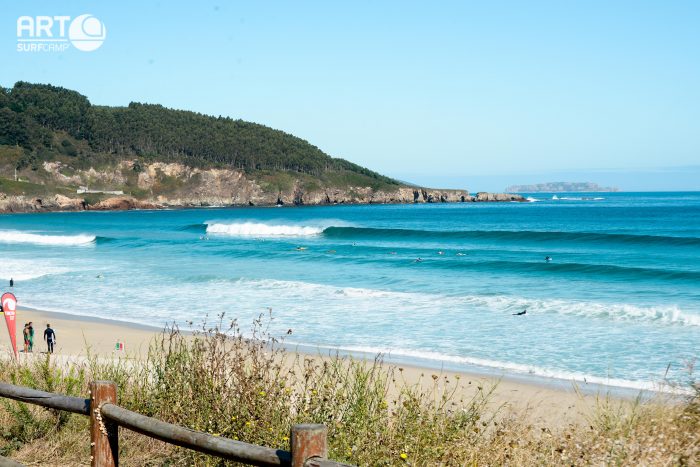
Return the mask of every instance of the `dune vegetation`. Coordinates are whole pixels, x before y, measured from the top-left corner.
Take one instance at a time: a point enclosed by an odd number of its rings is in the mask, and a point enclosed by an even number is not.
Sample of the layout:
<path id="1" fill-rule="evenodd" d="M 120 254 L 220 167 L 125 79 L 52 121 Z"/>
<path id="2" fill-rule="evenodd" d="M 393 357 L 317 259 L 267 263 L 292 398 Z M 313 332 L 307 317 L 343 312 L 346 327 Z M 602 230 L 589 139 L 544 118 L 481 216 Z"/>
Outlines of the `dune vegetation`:
<path id="1" fill-rule="evenodd" d="M 442 375 L 426 375 L 427 382 L 408 384 L 398 368 L 388 369 L 379 361 L 355 361 L 340 357 L 320 359 L 286 352 L 280 342 L 266 332 L 263 319 L 253 324 L 254 339 L 246 338 L 235 321 L 222 330 L 221 323 L 191 335 L 170 328 L 154 339 L 146 356 L 106 360 L 89 354 L 84 359 L 62 360 L 43 356 L 23 364 L 5 364 L 0 367 L 1 381 L 53 392 L 85 397 L 91 380 L 112 380 L 118 384 L 120 405 L 143 414 L 223 437 L 289 450 L 289 429 L 294 423 L 324 423 L 329 429 L 329 458 L 359 465 L 695 465 L 700 462 L 700 401 L 698 391 L 681 402 L 627 401 L 601 396 L 584 421 L 553 429 L 532 425 L 525 413 L 513 413 L 489 403 L 494 387 L 479 388 L 470 399 L 460 398 L 458 389 L 466 381 Z M 89 465 L 88 418 L 50 410 L 0 398 L 0 454 L 30 465 Z M 229 465 L 218 459 L 171 446 L 126 430 L 120 430 L 120 454 L 123 465 Z"/>

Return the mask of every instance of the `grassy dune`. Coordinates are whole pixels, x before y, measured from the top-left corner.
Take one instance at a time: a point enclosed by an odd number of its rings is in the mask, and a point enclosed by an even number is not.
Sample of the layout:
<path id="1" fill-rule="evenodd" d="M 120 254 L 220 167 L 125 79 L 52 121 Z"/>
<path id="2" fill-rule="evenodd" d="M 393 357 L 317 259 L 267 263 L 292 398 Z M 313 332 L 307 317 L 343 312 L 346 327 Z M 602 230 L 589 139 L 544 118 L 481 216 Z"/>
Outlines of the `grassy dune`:
<path id="1" fill-rule="evenodd" d="M 584 422 L 552 429 L 531 425 L 528 417 L 489 404 L 493 388 L 480 387 L 467 399 L 460 396 L 461 379 L 428 374 L 423 382 L 408 384 L 399 368 L 387 371 L 379 362 L 360 362 L 342 358 L 319 359 L 287 354 L 259 321 L 254 326 L 257 340 L 244 339 L 235 322 L 223 333 L 220 324 L 190 336 L 173 329 L 158 335 L 144 357 L 127 359 L 102 359 L 92 356 L 65 364 L 42 357 L 24 364 L 9 364 L 0 366 L 0 380 L 48 391 L 85 397 L 89 380 L 109 379 L 118 383 L 120 405 L 143 414 L 213 434 L 287 450 L 290 425 L 305 422 L 325 423 L 329 429 L 330 458 L 360 465 L 696 465 L 700 464 L 700 398 L 698 392 L 681 403 L 646 402 L 599 398 Z M 88 419 L 0 398 L 0 453 L 31 465 L 89 465 Z M 171 446 L 122 429 L 120 436 L 121 459 L 124 465 L 226 465 L 221 460 Z"/>

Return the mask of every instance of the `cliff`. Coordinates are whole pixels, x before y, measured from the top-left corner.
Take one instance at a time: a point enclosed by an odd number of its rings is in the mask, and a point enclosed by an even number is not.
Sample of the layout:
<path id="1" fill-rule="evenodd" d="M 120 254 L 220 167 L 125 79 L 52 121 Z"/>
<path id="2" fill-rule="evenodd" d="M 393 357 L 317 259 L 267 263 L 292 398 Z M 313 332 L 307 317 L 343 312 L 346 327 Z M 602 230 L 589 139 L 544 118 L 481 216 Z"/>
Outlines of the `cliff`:
<path id="1" fill-rule="evenodd" d="M 16 212 L 141 209 L 154 209 L 175 207 L 305 205 L 421 203 L 516 201 L 525 201 L 520 195 L 481 193 L 473 196 L 464 190 L 446 190 L 390 185 L 375 187 L 369 185 L 333 186 L 299 175 L 280 178 L 279 174 L 261 174 L 254 176 L 233 169 L 204 169 L 190 167 L 180 163 L 156 162 L 140 166 L 136 160 L 122 162 L 110 168 L 79 170 L 57 161 L 44 163 L 38 170 L 30 173 L 28 179 L 12 183 L 13 193 L 7 193 L 0 182 L 0 212 Z M 77 187 L 90 187 L 89 193 L 77 194 Z M 124 191 L 123 195 L 106 194 L 99 191 Z M 41 192 L 31 193 L 39 187 Z"/>

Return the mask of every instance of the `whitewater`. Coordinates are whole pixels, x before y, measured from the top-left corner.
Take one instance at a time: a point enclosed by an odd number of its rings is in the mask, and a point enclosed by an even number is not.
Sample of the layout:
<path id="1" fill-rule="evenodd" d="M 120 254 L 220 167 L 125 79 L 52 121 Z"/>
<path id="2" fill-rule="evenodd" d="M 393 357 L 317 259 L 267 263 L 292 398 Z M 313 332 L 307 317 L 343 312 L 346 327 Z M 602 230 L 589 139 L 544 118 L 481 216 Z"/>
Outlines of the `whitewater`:
<path id="1" fill-rule="evenodd" d="M 639 390 L 655 390 L 669 383 L 683 388 L 694 377 L 689 371 L 700 347 L 700 193 L 656 193 L 564 194 L 532 194 L 538 202 L 286 208 L 252 208 L 98 213 L 61 213 L 0 216 L 0 280 L 13 279 L 20 306 L 161 326 L 167 322 L 211 321 L 221 314 L 246 326 L 272 310 L 270 330 L 280 337 L 293 330 L 287 344 L 361 355 L 384 354 L 386 359 L 439 368 L 521 376 L 547 381 L 578 381 Z"/>

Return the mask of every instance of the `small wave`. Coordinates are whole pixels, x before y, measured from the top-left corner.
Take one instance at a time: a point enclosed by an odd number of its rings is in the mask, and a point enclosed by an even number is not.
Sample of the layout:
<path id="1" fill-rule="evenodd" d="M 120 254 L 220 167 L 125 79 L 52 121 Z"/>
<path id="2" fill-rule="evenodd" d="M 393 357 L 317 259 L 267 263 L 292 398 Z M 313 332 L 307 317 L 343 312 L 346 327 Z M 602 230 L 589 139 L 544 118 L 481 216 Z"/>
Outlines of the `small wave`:
<path id="1" fill-rule="evenodd" d="M 274 225 L 259 223 L 246 222 L 242 223 L 233 223 L 229 224 L 217 223 L 208 224 L 206 228 L 206 233 L 211 234 L 217 234 L 233 236 L 276 237 L 282 236 L 287 237 L 312 236 L 321 234 L 325 230 L 321 227 L 290 225 Z"/>
<path id="2" fill-rule="evenodd" d="M 577 197 L 569 196 L 559 197 L 555 195 L 552 198 L 552 200 L 578 201 L 596 201 L 603 200 L 606 198 L 602 197 Z"/>
<path id="3" fill-rule="evenodd" d="M 96 237 L 93 235 L 82 234 L 74 235 L 50 235 L 30 233 L 19 231 L 0 231 L 0 242 L 9 243 L 27 243 L 39 245 L 58 246 L 82 246 L 94 244 Z"/>
<path id="4" fill-rule="evenodd" d="M 364 346 L 354 346 L 350 345 L 339 348 L 330 346 L 315 346 L 322 348 L 373 355 L 384 354 L 390 359 L 394 357 L 402 357 L 421 361 L 446 362 L 462 365 L 479 367 L 505 371 L 517 374 L 529 375 L 551 379 L 571 381 L 578 383 L 601 385 L 635 390 L 687 394 L 691 393 L 681 388 L 675 388 L 668 385 L 649 381 L 639 381 L 593 375 L 557 369 L 544 368 L 539 366 L 494 360 L 475 357 L 466 357 L 443 354 L 438 352 L 430 351 Z"/>
<path id="5" fill-rule="evenodd" d="M 553 274 L 580 277 L 598 277 L 606 280 L 621 279 L 657 281 L 681 281 L 695 283 L 700 283 L 700 271 L 639 267 L 630 267 L 605 264 L 567 262 L 556 263 L 552 262 L 545 263 L 541 261 L 516 261 L 494 260 L 496 261 L 440 262 L 431 262 L 429 267 L 446 270 L 457 270 L 499 272 L 511 272 L 516 273 L 523 272 L 541 274 Z"/>
<path id="6" fill-rule="evenodd" d="M 538 202 L 543 200 L 536 198 L 532 197 L 528 197 L 525 199 L 529 202 Z"/>
<path id="7" fill-rule="evenodd" d="M 471 231 L 448 231 L 404 229 L 349 227 L 333 226 L 323 230 L 324 236 L 331 238 L 339 238 L 356 239 L 363 238 L 388 240 L 394 238 L 406 239 L 415 238 L 419 240 L 434 239 L 477 240 L 531 242 L 575 242 L 629 244 L 672 246 L 700 246 L 700 238 L 694 237 L 651 235 L 643 235 L 596 232 L 540 231 L 475 230 Z"/>

